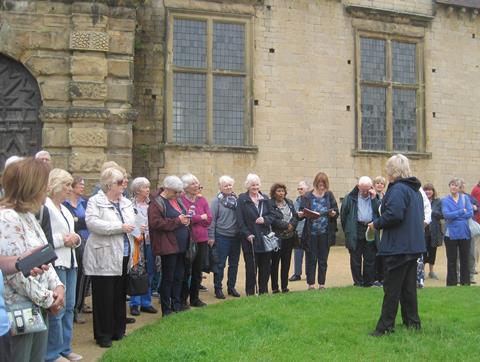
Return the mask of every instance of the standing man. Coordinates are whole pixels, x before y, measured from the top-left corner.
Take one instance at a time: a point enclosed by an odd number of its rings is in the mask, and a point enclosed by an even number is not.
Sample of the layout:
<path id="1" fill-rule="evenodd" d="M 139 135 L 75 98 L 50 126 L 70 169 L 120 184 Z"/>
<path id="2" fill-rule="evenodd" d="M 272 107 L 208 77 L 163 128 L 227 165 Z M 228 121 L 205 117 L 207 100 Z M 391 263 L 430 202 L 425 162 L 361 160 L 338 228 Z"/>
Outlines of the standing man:
<path id="1" fill-rule="evenodd" d="M 289 281 L 297 281 L 301 280 L 304 251 L 301 247 L 294 249 L 294 273 L 289 279 Z M 296 199 L 294 206 L 297 213 L 299 210 L 301 198 L 304 194 L 310 190 L 310 188 L 306 181 L 301 180 L 298 185 L 297 190 L 299 195 Z M 305 222 L 305 219 L 298 221 L 296 229 L 297 234 L 299 238 L 301 238 Z"/>
<path id="2" fill-rule="evenodd" d="M 35 156 L 35 158 L 40 160 L 50 165 L 51 165 L 51 156 L 49 152 L 45 150 L 40 150 L 42 151 L 37 152 Z"/>
<path id="3" fill-rule="evenodd" d="M 350 265 L 354 286 L 361 286 L 368 287 L 372 286 L 375 280 L 375 265 L 376 247 L 375 240 L 371 241 L 367 241 L 365 235 L 368 225 L 371 221 L 379 216 L 379 212 L 380 200 L 376 197 L 376 193 L 372 185 L 372 180 L 367 176 L 361 176 L 357 184 L 350 193 L 346 195 L 342 203 L 340 215 L 342 227 L 345 234 L 346 246 L 350 254 Z"/>

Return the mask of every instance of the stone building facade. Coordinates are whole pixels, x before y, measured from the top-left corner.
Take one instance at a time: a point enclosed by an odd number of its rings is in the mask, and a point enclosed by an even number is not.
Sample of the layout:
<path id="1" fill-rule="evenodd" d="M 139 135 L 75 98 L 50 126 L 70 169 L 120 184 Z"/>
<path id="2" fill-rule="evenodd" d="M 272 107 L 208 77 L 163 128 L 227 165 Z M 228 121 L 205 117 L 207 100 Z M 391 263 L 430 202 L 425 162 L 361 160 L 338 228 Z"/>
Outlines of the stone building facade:
<path id="1" fill-rule="evenodd" d="M 296 183 L 302 179 L 311 180 L 318 171 L 325 171 L 330 177 L 331 188 L 338 198 L 350 190 L 360 175 L 382 175 L 387 157 L 399 151 L 412 158 L 414 172 L 423 182 L 432 181 L 442 194 L 446 192 L 448 180 L 455 175 L 465 177 L 469 188 L 480 178 L 476 168 L 479 159 L 478 128 L 480 73 L 480 3 L 472 0 L 168 0 L 78 2 L 80 1 L 4 1 L 0 14 L 0 53 L 22 64 L 38 82 L 42 98 L 40 113 L 44 146 L 53 152 L 55 164 L 94 180 L 104 159 L 114 159 L 137 175 L 145 175 L 155 183 L 168 174 L 195 173 L 205 186 L 205 195 L 214 195 L 218 176 L 230 173 L 237 181 L 237 190 L 241 192 L 246 174 L 253 171 L 261 176 L 264 191 L 275 181 L 286 182 L 293 196 Z"/>

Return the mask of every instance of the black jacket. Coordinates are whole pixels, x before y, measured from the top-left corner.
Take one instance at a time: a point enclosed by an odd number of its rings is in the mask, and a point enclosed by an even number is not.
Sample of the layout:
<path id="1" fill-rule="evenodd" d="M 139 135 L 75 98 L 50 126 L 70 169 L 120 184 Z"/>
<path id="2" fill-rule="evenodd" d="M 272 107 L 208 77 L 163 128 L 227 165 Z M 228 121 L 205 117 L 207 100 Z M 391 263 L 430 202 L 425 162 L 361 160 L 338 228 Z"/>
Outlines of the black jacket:
<path id="1" fill-rule="evenodd" d="M 430 232 L 431 241 L 431 245 L 435 247 L 441 246 L 443 244 L 443 240 L 444 236 L 441 227 L 441 219 L 443 219 L 441 204 L 441 199 L 432 199 L 431 205 L 432 213 L 431 222 L 426 230 Z"/>
<path id="2" fill-rule="evenodd" d="M 382 229 L 383 231 L 379 247 L 378 255 L 395 255 L 416 254 L 425 252 L 424 223 L 424 213 L 423 198 L 419 191 L 421 185 L 419 180 L 413 177 L 399 179 L 394 182 L 389 184 L 386 194 L 382 200 L 381 211 L 381 216 L 373 221 L 376 230 Z"/>
<path id="3" fill-rule="evenodd" d="M 292 201 L 286 198 L 285 201 L 290 210 L 292 214 L 291 219 L 287 222 L 283 220 L 283 213 L 277 205 L 275 199 L 270 199 L 271 206 L 273 210 L 277 212 L 282 218 L 272 226 L 273 231 L 275 232 L 277 237 L 282 238 L 282 236 L 287 229 L 290 223 L 293 227 L 292 233 L 296 233 L 296 229 L 298 222 L 297 212 Z"/>
<path id="4" fill-rule="evenodd" d="M 266 235 L 271 232 L 273 226 L 277 227 L 278 223 L 282 220 L 282 216 L 281 212 L 274 210 L 267 196 L 263 194 L 264 199 L 259 201 L 258 210 L 257 208 L 249 196 L 248 192 L 239 195 L 237 203 L 237 222 L 242 238 L 242 246 L 244 253 L 252 253 L 252 247 L 250 243 L 246 238 L 250 235 L 254 235 L 254 240 L 253 245 L 255 253 L 264 253 L 265 251 L 262 235 Z M 264 224 L 256 224 L 255 221 L 260 216 L 263 216 L 264 220 Z M 262 215 L 260 214 L 260 209 L 262 209 Z"/>
<path id="5" fill-rule="evenodd" d="M 337 219 L 339 214 L 338 207 L 337 203 L 333 194 L 330 190 L 325 193 L 327 197 L 327 208 L 335 211 L 335 216 L 332 217 L 328 216 L 328 224 L 327 229 L 329 247 L 330 246 L 334 245 L 336 241 L 337 223 Z M 303 231 L 302 236 L 302 244 L 304 248 L 308 248 L 309 243 L 311 239 L 311 235 L 312 219 L 305 218 L 306 220 Z M 305 208 L 312 209 L 312 201 L 315 196 L 311 192 L 307 192 L 301 199 L 299 211 L 303 210 Z"/>

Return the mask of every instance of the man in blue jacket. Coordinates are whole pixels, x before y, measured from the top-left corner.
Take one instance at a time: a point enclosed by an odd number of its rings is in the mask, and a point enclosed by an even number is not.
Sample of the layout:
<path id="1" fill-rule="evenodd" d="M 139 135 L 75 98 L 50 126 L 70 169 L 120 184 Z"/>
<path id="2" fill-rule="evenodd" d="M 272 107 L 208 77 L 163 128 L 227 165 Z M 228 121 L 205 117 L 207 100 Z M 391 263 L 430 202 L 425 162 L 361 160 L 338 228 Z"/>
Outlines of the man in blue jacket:
<path id="1" fill-rule="evenodd" d="M 382 200 L 381 215 L 369 224 L 369 228 L 383 231 L 380 242 L 378 255 L 383 256 L 385 267 L 384 290 L 384 296 L 381 315 L 372 336 L 381 336 L 394 331 L 395 319 L 400 302 L 403 324 L 409 328 L 420 329 L 421 325 L 418 310 L 416 282 L 417 258 L 425 251 L 424 226 L 424 207 L 422 197 L 419 191 L 421 184 L 419 180 L 411 175 L 408 159 L 402 155 L 398 154 L 391 157 L 387 162 L 386 168 L 389 185 L 387 192 Z"/>

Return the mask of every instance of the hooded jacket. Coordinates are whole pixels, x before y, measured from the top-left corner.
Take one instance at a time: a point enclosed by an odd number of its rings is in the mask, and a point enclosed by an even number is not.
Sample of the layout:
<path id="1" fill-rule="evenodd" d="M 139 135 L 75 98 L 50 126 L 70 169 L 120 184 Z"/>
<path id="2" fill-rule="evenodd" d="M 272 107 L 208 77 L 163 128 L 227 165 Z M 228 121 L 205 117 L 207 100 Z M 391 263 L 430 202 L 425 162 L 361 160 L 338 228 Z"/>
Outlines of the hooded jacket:
<path id="1" fill-rule="evenodd" d="M 426 251 L 424 235 L 424 208 L 422 196 L 419 191 L 421 184 L 417 177 L 399 178 L 389 185 L 381 205 L 381 216 L 374 220 L 375 229 L 382 229 L 383 231 L 379 247 L 378 255 L 394 255 L 422 253 Z"/>

